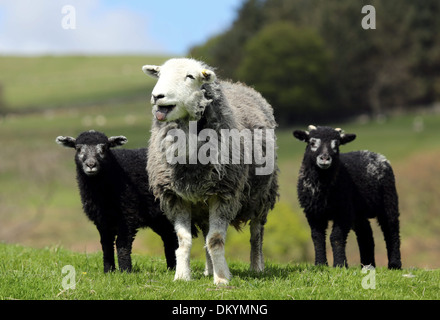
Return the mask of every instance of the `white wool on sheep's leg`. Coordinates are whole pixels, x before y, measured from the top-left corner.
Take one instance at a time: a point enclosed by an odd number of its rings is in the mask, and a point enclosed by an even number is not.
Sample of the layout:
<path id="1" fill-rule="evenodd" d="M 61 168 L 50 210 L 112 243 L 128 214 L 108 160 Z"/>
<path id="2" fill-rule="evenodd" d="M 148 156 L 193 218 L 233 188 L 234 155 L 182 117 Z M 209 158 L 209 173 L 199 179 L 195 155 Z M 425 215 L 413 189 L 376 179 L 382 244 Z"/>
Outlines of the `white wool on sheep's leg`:
<path id="1" fill-rule="evenodd" d="M 213 269 L 212 260 L 206 244 L 207 242 L 207 235 L 209 231 L 209 224 L 204 224 L 202 228 L 204 238 L 205 242 L 205 247 L 204 245 L 205 251 L 205 255 L 206 259 L 205 266 L 204 274 L 205 276 L 209 276 L 213 274 Z"/>
<path id="2" fill-rule="evenodd" d="M 211 257 L 207 247 L 205 247 L 205 252 L 206 260 L 204 274 L 206 276 L 212 275 L 213 273 L 213 266 Z M 205 241 L 206 243 L 206 238 Z"/>
<path id="3" fill-rule="evenodd" d="M 190 253 L 192 244 L 191 223 L 191 217 L 190 213 L 181 213 L 177 218 L 175 222 L 175 229 L 178 239 L 179 246 L 176 252 L 176 271 L 174 280 L 190 280 Z"/>
<path id="4" fill-rule="evenodd" d="M 251 252 L 250 261 L 251 259 L 250 268 L 251 270 L 260 272 L 264 270 L 264 259 L 262 250 L 263 240 L 263 229 L 264 227 L 259 220 L 252 220 L 250 224 L 250 229 L 251 237 L 250 241 L 251 245 Z"/>
<path id="5" fill-rule="evenodd" d="M 229 224 L 230 223 L 223 218 L 226 215 L 221 211 L 228 210 L 228 205 L 219 201 L 217 197 L 214 197 L 209 203 L 209 232 L 206 238 L 206 246 L 211 257 L 214 277 L 214 284 L 228 284 L 231 275 L 225 257 L 225 248 L 226 232 Z"/>

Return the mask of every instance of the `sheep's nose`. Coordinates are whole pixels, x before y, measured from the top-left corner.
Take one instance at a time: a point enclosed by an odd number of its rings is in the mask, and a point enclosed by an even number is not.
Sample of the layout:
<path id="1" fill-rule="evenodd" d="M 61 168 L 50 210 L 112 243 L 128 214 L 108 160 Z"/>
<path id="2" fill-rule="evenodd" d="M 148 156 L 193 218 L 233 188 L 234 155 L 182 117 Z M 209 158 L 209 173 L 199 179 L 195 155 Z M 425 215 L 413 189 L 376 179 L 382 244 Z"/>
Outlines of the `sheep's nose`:
<path id="1" fill-rule="evenodd" d="M 319 156 L 320 160 L 325 161 L 329 161 L 330 159 L 330 158 L 329 154 L 322 154 Z"/>
<path id="2" fill-rule="evenodd" d="M 164 98 L 165 96 L 164 94 L 160 94 L 156 95 L 152 94 L 152 98 L 154 104 L 155 102 L 156 104 L 157 100 Z"/>
<path id="3" fill-rule="evenodd" d="M 85 163 L 87 167 L 89 167 L 91 169 L 95 167 L 96 167 L 96 161 L 92 160 L 87 160 Z"/>

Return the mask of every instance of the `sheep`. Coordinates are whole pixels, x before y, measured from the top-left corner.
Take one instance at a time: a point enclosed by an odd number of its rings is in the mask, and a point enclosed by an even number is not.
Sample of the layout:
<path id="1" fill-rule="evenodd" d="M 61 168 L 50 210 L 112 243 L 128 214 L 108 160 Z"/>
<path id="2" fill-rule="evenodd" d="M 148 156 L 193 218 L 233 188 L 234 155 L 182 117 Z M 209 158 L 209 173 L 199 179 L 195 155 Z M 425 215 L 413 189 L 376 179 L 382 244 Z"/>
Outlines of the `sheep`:
<path id="1" fill-rule="evenodd" d="M 147 172 L 145 170 L 147 149 L 111 149 L 123 145 L 127 142 L 127 138 L 123 136 L 108 137 L 103 133 L 91 130 L 80 133 L 76 139 L 68 136 L 57 136 L 56 141 L 59 145 L 76 150 L 75 159 L 77 175 L 77 180 L 84 211 L 87 216 L 96 226 L 99 231 L 103 254 L 104 272 L 115 271 L 114 243 L 116 238 L 116 244 L 119 268 L 122 271 L 130 272 L 132 268 L 131 254 L 133 241 L 139 228 L 149 227 L 162 238 L 164 245 L 167 267 L 171 269 L 175 268 L 175 251 L 178 245 L 177 238 L 172 225 L 160 209 L 160 205 L 154 198 L 149 189 Z"/>
<path id="2" fill-rule="evenodd" d="M 345 250 L 348 233 L 352 228 L 355 232 L 360 252 L 361 265 L 371 265 L 375 268 L 374 241 L 371 227 L 368 219 L 376 217 L 383 232 L 387 250 L 389 269 L 401 269 L 398 196 L 395 185 L 395 177 L 390 163 L 383 155 L 367 151 L 358 151 L 339 154 L 339 146 L 349 143 L 355 139 L 357 135 L 345 133 L 339 128 L 335 129 L 328 127 L 317 127 L 310 125 L 308 131 L 296 130 L 292 134 L 299 140 L 307 143 L 306 149 L 300 170 L 297 187 L 299 202 L 304 211 L 311 229 L 311 234 L 315 250 L 315 265 L 327 265 L 325 241 L 328 221 L 333 219 L 333 226 L 330 240 L 333 252 L 334 266 L 347 266 L 347 262 Z"/>
<path id="3" fill-rule="evenodd" d="M 213 69 L 200 61 L 184 58 L 177 58 L 166 61 L 162 66 L 146 65 L 141 68 L 145 73 L 158 79 L 151 96 L 153 119 L 149 148 L 147 167 L 153 194 L 159 199 L 165 213 L 174 226 L 179 240 L 179 247 L 176 252 L 177 264 L 174 280 L 191 280 L 190 261 L 191 240 L 190 225 L 191 221 L 199 227 L 204 234 L 206 259 L 205 276 L 213 275 L 214 284 L 227 284 L 231 277 L 224 253 L 226 234 L 229 223 L 238 229 L 250 220 L 250 242 L 251 246 L 250 269 L 259 272 L 264 271 L 264 261 L 262 249 L 264 227 L 269 210 L 273 209 L 278 193 L 275 134 L 274 130 L 276 126 L 272 108 L 259 93 L 243 84 L 218 80 Z M 260 156 L 265 154 L 265 161 L 250 161 L 247 152 L 254 145 L 254 159 L 258 159 L 255 143 L 261 140 Z M 209 159 L 202 161 L 202 153 L 208 145 L 210 154 Z M 180 161 L 171 161 L 168 157 L 178 151 Z M 180 144 L 183 148 L 175 149 L 176 137 Z M 234 155 L 239 155 L 239 160 L 234 161 Z"/>

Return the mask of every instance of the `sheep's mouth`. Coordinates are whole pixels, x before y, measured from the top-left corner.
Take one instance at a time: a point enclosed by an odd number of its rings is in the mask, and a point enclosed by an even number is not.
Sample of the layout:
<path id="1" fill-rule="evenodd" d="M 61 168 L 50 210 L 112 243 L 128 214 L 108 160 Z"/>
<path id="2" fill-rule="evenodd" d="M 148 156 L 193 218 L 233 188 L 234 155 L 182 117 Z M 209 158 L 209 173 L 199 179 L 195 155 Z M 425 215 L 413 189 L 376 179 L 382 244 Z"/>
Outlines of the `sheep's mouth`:
<path id="1" fill-rule="evenodd" d="M 331 160 L 323 161 L 319 161 L 318 159 L 317 164 L 317 166 L 321 169 L 325 170 L 331 167 L 332 162 Z"/>
<path id="2" fill-rule="evenodd" d="M 97 175 L 99 170 L 97 169 L 99 168 L 84 168 L 84 173 L 89 176 L 93 176 Z"/>
<path id="3" fill-rule="evenodd" d="M 157 120 L 162 121 L 164 121 L 168 113 L 172 111 L 176 106 L 177 105 L 160 105 L 162 106 L 157 106 L 156 116 Z"/>

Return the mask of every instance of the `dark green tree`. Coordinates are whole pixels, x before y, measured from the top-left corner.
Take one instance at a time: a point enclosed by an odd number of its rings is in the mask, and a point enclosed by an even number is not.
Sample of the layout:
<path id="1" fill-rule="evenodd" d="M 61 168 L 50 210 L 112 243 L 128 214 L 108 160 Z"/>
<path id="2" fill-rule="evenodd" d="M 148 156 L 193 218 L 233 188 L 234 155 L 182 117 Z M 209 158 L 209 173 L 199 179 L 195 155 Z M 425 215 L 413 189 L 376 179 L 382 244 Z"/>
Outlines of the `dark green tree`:
<path id="1" fill-rule="evenodd" d="M 224 78 L 228 78 L 237 80 L 235 72 L 241 62 L 243 55 L 243 46 L 264 24 L 262 5 L 264 1 L 260 0 L 246 0 L 238 12 L 237 18 L 229 30 L 222 34 L 211 39 L 204 45 L 194 47 L 190 50 L 189 55 L 197 59 L 201 59 L 213 66 L 218 67 L 217 73 Z"/>
<path id="2" fill-rule="evenodd" d="M 238 13 L 237 18 L 229 30 L 192 51 L 191 55 L 219 68 L 218 72 L 222 77 L 246 81 L 251 78 L 242 78 L 246 69 L 251 73 L 256 71 L 250 70 L 249 53 L 251 43 L 260 31 L 279 22 L 288 22 L 300 30 L 314 30 L 312 37 L 322 37 L 321 49 L 331 56 L 331 63 L 327 65 L 325 81 L 312 80 L 316 84 L 328 83 L 320 88 L 318 97 L 326 97 L 326 106 L 318 106 L 322 103 L 310 101 L 306 103 L 296 99 L 295 111 L 282 106 L 285 101 L 292 98 L 292 91 L 270 89 L 272 83 L 263 84 L 263 75 L 254 86 L 265 87 L 272 100 L 280 104 L 280 113 L 286 112 L 285 118 L 291 119 L 294 113 L 302 110 L 314 118 L 318 115 L 325 115 L 325 110 L 332 107 L 332 115 L 338 116 L 338 120 L 355 115 L 368 112 L 373 115 L 383 114 L 396 107 L 408 109 L 414 106 L 430 104 L 440 99 L 440 18 L 440 2 L 436 0 L 413 1 L 407 0 L 245 0 Z M 376 30 L 364 30 L 360 24 L 365 15 L 361 12 L 363 5 L 373 5 L 376 10 Z M 254 55 L 265 55 L 265 59 L 274 60 L 270 56 L 272 51 L 275 56 L 279 55 L 276 39 L 283 42 L 282 36 L 273 34 L 271 46 L 266 48 L 263 53 L 253 51 Z M 305 84 L 301 92 L 307 92 Z M 286 68 L 292 67 L 287 63 Z"/>
<path id="3" fill-rule="evenodd" d="M 288 22 L 279 22 L 267 26 L 255 35 L 246 45 L 244 49 L 244 57 L 240 66 L 237 71 L 238 78 L 253 86 L 265 96 L 273 106 L 279 123 L 287 123 L 295 120 L 299 117 L 304 118 L 307 114 L 316 116 L 327 113 L 331 108 L 328 95 L 329 91 L 328 75 L 330 56 L 324 45 L 323 41 L 317 33 L 309 29 L 300 29 Z"/>

